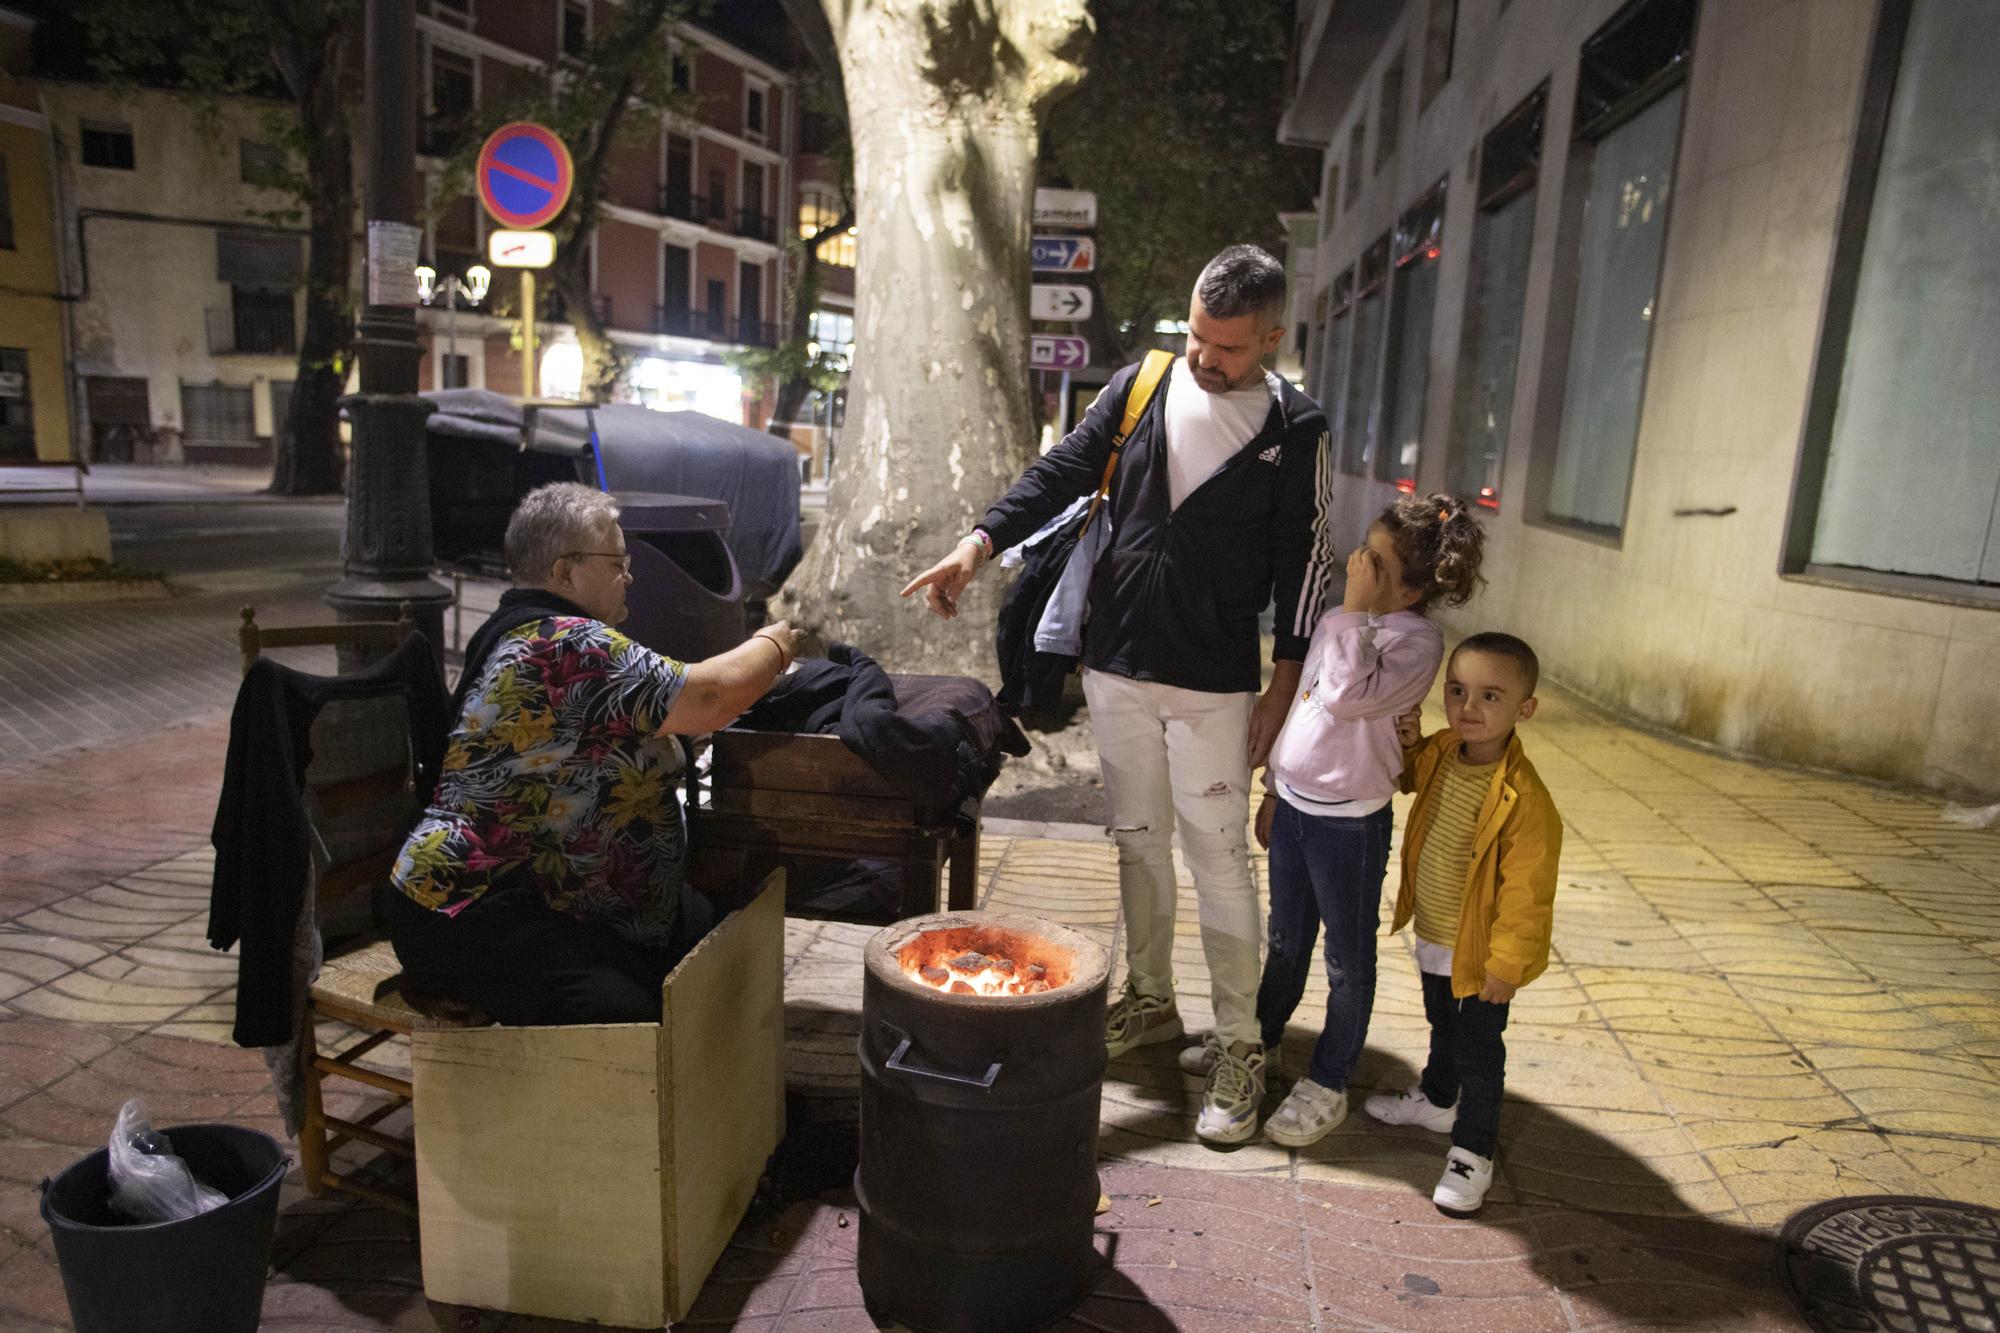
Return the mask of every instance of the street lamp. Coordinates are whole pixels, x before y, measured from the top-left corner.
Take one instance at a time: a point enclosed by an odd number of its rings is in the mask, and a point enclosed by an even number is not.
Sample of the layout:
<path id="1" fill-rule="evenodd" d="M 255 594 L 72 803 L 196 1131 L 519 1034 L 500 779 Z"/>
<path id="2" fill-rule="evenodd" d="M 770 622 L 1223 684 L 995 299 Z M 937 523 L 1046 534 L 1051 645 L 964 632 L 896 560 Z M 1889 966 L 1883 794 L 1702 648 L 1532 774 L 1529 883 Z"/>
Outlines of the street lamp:
<path id="1" fill-rule="evenodd" d="M 477 307 L 490 291 L 491 273 L 484 265 L 474 264 L 468 268 L 462 278 L 456 274 L 446 274 L 440 283 L 436 270 L 428 265 L 419 265 L 415 268 L 419 298 L 425 306 L 432 305 L 441 292 L 447 308 L 447 365 L 456 360 L 456 312 L 461 296 L 469 306 Z"/>

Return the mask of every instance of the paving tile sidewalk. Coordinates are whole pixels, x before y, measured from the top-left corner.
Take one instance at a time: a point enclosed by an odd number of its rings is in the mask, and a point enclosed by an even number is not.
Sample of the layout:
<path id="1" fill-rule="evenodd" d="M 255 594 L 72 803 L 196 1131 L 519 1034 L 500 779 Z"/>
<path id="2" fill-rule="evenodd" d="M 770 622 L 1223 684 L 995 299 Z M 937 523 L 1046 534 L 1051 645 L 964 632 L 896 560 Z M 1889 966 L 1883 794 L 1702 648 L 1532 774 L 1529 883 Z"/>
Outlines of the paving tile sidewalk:
<path id="1" fill-rule="evenodd" d="M 1949 825 L 1937 798 L 1736 761 L 1633 731 L 1552 690 L 1526 740 L 1568 823 L 1553 966 L 1514 1006 L 1500 1177 L 1485 1216 L 1455 1223 L 1427 1204 L 1443 1145 L 1419 1130 L 1387 1130 L 1357 1115 L 1314 1148 L 1290 1153 L 1261 1142 L 1218 1154 L 1191 1138 L 1199 1088 L 1156 1046 L 1115 1062 L 1105 1085 L 1101 1159 L 1113 1207 L 1099 1227 L 1110 1265 L 1070 1328 L 1125 1329 L 1796 1327 L 1771 1279 L 1770 1228 L 1801 1206 L 1837 1195 L 1908 1192 L 2000 1204 L 2000 1138 L 1990 1108 L 2000 1084 L 2000 832 Z M 220 1118 L 276 1130 L 262 1065 L 226 1042 L 234 968 L 202 942 L 209 858 L 204 846 L 223 751 L 222 719 L 210 715 L 129 743 L 0 769 L 0 1108 L 0 1329 L 61 1327 L 66 1314 L 32 1185 L 99 1142 L 124 1095 L 144 1093 L 161 1121 Z M 870 1328 L 853 1275 L 852 1127 L 862 928 L 791 921 L 786 937 L 791 1132 L 766 1191 L 705 1290 L 689 1326 L 785 1330 Z M 568 1326 L 428 1306 L 411 1235 L 402 1221 L 366 1206 L 308 1197 L 287 1183 L 265 1326 L 288 1329 L 550 1329 Z M 1091 831 L 993 825 L 982 847 L 982 900 L 1117 938 L 1116 860 Z M 1399 1088 L 1412 1078 L 1426 1039 L 1407 944 L 1384 940 L 1376 1016 L 1356 1090 Z M 1187 890 L 1177 962 L 1190 1027 L 1209 1021 L 1192 894 Z M 1324 985 L 1315 979 L 1283 1055 L 1301 1070 Z"/>

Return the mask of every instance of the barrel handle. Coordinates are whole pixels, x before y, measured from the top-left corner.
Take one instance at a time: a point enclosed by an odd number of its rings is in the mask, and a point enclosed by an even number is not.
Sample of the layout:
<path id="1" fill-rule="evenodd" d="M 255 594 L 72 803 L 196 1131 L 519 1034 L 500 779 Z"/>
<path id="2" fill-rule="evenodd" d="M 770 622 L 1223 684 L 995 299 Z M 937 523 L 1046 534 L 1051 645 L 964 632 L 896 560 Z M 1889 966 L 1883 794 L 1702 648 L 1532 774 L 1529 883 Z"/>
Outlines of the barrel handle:
<path id="1" fill-rule="evenodd" d="M 922 1067 L 910 1061 L 908 1057 L 913 1041 L 910 1035 L 885 1022 L 881 1024 L 885 1032 L 898 1039 L 898 1043 L 886 1062 L 887 1069 L 917 1077 L 948 1083 L 990 1090 L 1002 1069 L 1002 1062 L 996 1061 L 991 1063 L 982 1077 L 970 1077 Z"/>

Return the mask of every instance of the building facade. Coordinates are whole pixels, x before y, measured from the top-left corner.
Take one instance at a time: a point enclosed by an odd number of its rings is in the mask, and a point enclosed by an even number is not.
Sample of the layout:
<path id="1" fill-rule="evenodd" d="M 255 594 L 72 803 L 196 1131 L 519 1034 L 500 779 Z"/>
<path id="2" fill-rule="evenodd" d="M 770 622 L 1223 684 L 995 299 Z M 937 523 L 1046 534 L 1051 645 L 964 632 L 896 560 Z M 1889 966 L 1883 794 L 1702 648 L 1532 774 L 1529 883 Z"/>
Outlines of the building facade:
<path id="1" fill-rule="evenodd" d="M 48 119 L 38 92 L 20 77 L 28 69 L 31 17 L 0 5 L 0 466 L 8 462 L 53 462 L 73 457 L 55 191 L 55 158 Z"/>
<path id="2" fill-rule="evenodd" d="M 47 111 L 40 157 L 11 143 L 40 111 L 0 117 L 17 202 L 38 180 L 32 162 L 46 162 L 70 318 L 71 363 L 27 376 L 60 409 L 71 386 L 83 457 L 106 461 L 268 463 L 285 420 L 303 320 L 305 230 L 293 197 L 268 187 L 288 106 L 243 99 L 199 103 L 166 91 L 114 91 L 91 83 L 40 78 L 30 100 Z M 776 345 L 784 281 L 782 237 L 795 204 L 792 164 L 798 111 L 794 77 L 772 63 L 694 25 L 680 25 L 668 38 L 676 85 L 697 99 L 691 116 L 639 112 L 619 141 L 607 201 L 588 245 L 597 314 L 630 363 L 621 397 L 660 409 L 688 408 L 761 427 L 768 391 L 727 364 L 732 351 Z M 446 163 L 480 104 L 570 76 L 597 26 L 615 12 L 611 0 L 417 0 L 418 183 L 424 207 L 421 259 L 439 274 L 433 304 L 419 310 L 420 388 L 478 386 L 512 394 L 577 397 L 583 358 L 559 300 L 543 285 L 535 373 L 521 367 L 516 274 L 499 269 L 481 303 L 447 281 L 484 262 L 491 221 L 472 199 L 438 200 Z M 355 212 L 354 301 L 363 299 L 362 217 Z M 357 114 L 356 184 L 363 179 L 365 116 Z M 23 237 L 37 236 L 31 208 L 17 208 Z M 51 439 L 66 439 L 70 427 L 59 417 Z M 11 381 L 0 366 L 0 405 Z"/>
<path id="3" fill-rule="evenodd" d="M 1370 517 L 1402 490 L 1453 490 L 1487 512 L 1489 589 L 1453 626 L 1508 629 L 1534 642 L 1550 674 L 1589 697 L 1722 747 L 1947 789 L 2000 792 L 2000 734 L 1985 703 L 2000 660 L 2000 291 L 2000 260 L 1987 240 L 2000 216 L 2000 29 L 1983 6 L 1928 0 L 1305 0 L 1281 138 L 1325 154 L 1305 377 L 1333 420 L 1341 539 L 1357 542 Z"/>
<path id="4" fill-rule="evenodd" d="M 680 25 L 671 36 L 676 86 L 698 100 L 694 117 L 655 116 L 620 139 L 603 217 L 592 240 L 591 269 L 599 316 L 630 359 L 630 400 L 663 410 L 690 409 L 761 426 L 763 385 L 747 383 L 725 360 L 730 350 L 776 345 L 783 280 L 780 218 L 789 211 L 797 111 L 795 81 L 787 71 L 695 25 Z M 418 165 L 425 197 L 433 197 L 465 117 L 479 103 L 529 83 L 559 77 L 614 9 L 611 0 L 418 0 L 418 74 L 422 107 Z M 572 398 L 580 390 L 582 357 L 568 325 L 546 321 L 536 382 L 524 385 L 513 321 L 435 304 L 419 315 L 428 343 L 423 386 L 468 386 Z M 426 226 L 424 254 L 444 276 L 483 260 L 491 219 L 466 198 L 436 212 Z M 504 296 L 509 275 L 498 274 L 495 287 Z"/>

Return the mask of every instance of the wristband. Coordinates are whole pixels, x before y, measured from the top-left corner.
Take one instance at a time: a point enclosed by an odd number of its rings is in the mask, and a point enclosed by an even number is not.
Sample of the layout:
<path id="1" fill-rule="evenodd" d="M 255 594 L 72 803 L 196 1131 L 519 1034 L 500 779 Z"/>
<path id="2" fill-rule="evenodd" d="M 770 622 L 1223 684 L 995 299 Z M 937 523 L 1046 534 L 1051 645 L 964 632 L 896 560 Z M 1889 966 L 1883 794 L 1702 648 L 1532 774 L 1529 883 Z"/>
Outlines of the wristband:
<path id="1" fill-rule="evenodd" d="M 780 675 L 789 667 L 791 660 L 782 645 L 772 636 L 758 632 L 750 636 L 769 643 L 780 655 Z"/>
<path id="2" fill-rule="evenodd" d="M 992 558 L 994 551 L 992 539 L 983 528 L 975 527 L 968 535 L 961 539 L 961 544 L 973 544 L 981 553 L 982 563 Z"/>

